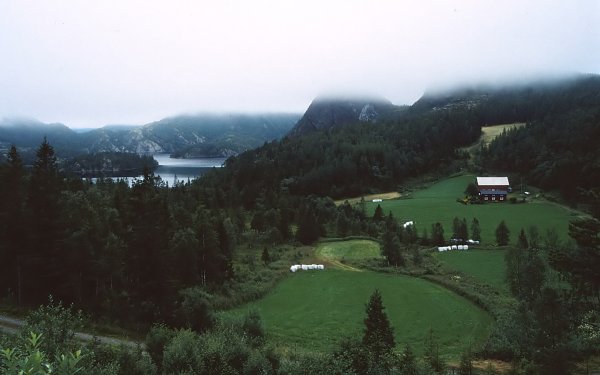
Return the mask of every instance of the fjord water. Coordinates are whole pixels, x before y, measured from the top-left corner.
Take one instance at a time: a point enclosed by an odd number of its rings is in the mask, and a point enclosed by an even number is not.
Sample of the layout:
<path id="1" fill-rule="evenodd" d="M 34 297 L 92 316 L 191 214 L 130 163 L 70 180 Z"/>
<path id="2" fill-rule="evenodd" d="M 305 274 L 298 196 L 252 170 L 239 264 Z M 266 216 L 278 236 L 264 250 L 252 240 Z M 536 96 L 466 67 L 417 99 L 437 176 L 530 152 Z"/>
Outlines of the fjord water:
<path id="1" fill-rule="evenodd" d="M 227 158 L 194 158 L 184 159 L 170 158 L 170 154 L 153 154 L 154 159 L 160 164 L 154 172 L 155 176 L 161 177 L 162 181 L 172 186 L 177 182 L 188 182 L 202 175 L 212 168 L 221 168 Z M 143 178 L 141 175 L 136 177 L 119 177 L 121 176 L 112 177 L 113 180 L 126 180 L 131 185 L 137 179 Z M 92 177 L 90 180 L 94 182 L 98 179 Z"/>
<path id="2" fill-rule="evenodd" d="M 208 170 L 214 168 L 220 168 L 227 158 L 200 158 L 182 159 L 170 158 L 169 154 L 154 154 L 153 157 L 159 164 L 158 168 L 154 172 L 156 176 L 160 176 L 165 183 L 166 181 L 170 185 L 180 181 L 186 182 L 200 176 Z"/>

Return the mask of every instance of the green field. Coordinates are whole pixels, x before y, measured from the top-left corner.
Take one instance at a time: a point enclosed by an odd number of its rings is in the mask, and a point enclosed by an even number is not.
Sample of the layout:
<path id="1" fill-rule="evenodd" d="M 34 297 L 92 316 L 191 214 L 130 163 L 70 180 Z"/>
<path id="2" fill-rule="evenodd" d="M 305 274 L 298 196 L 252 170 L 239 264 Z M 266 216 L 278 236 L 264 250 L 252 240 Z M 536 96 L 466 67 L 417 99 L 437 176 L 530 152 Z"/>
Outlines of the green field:
<path id="1" fill-rule="evenodd" d="M 454 358 L 471 343 L 476 344 L 485 339 L 492 317 L 468 301 L 441 287 L 419 278 L 370 272 L 354 272 L 330 268 L 323 271 L 306 271 L 293 274 L 286 278 L 266 297 L 237 309 L 232 312 L 237 313 L 255 308 L 260 312 L 269 337 L 282 347 L 292 351 L 296 350 L 319 351 L 332 349 L 343 336 L 362 337 L 365 305 L 374 289 L 378 288 L 382 295 L 384 304 L 394 330 L 398 348 L 409 342 L 417 353 L 421 353 L 425 335 L 431 327 L 439 338 L 441 354 Z"/>
<path id="2" fill-rule="evenodd" d="M 453 251 L 440 253 L 435 254 L 436 258 L 446 264 L 450 269 L 458 271 L 464 274 L 472 276 L 479 281 L 494 287 L 499 290 L 506 290 L 505 277 L 505 271 L 506 267 L 504 258 L 506 250 L 494 249 L 492 250 Z"/>
<path id="3" fill-rule="evenodd" d="M 380 249 L 379 243 L 369 240 L 353 240 L 349 241 L 321 242 L 316 249 L 316 255 L 321 258 L 344 261 L 345 260 L 359 260 L 382 257 Z"/>
<path id="4" fill-rule="evenodd" d="M 553 203 L 542 200 L 534 200 L 530 202 L 521 204 L 501 203 L 490 203 L 479 205 L 466 205 L 456 202 L 456 198 L 464 197 L 464 191 L 469 182 L 475 182 L 475 176 L 464 175 L 447 179 L 437 183 L 426 189 L 415 192 L 406 199 L 389 200 L 378 203 L 368 202 L 367 207 L 368 212 L 371 216 L 379 203 L 387 216 L 390 210 L 400 222 L 413 220 L 420 234 L 425 228 L 431 234 L 431 225 L 439 221 L 444 227 L 445 238 L 449 239 L 452 234 L 452 224 L 454 217 L 466 218 L 469 228 L 473 218 L 477 218 L 480 223 L 482 240 L 486 244 L 495 244 L 495 229 L 501 220 L 505 220 L 511 232 L 510 237 L 511 243 L 515 243 L 520 229 L 535 225 L 543 236 L 546 229 L 554 228 L 562 239 L 567 239 L 568 222 L 580 214 Z"/>

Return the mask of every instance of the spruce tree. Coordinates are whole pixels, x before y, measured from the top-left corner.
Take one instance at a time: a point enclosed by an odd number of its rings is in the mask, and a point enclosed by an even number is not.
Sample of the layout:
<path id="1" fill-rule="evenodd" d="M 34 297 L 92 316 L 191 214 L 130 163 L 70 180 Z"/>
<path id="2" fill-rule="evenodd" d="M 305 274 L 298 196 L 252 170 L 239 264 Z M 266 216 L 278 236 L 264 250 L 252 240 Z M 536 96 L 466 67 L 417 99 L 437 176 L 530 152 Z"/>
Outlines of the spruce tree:
<path id="1" fill-rule="evenodd" d="M 479 221 L 476 219 L 478 218 L 473 218 L 473 220 L 471 224 L 471 229 L 472 239 L 475 241 L 481 241 L 481 231 Z"/>
<path id="2" fill-rule="evenodd" d="M 504 220 L 502 220 L 496 229 L 496 240 L 498 245 L 500 246 L 504 246 L 508 245 L 510 232 Z"/>
<path id="3" fill-rule="evenodd" d="M 434 224 L 432 224 L 431 241 L 431 245 L 432 244 L 436 246 L 441 246 L 445 244 L 444 233 L 444 231 L 442 225 L 438 222 Z"/>
<path id="4" fill-rule="evenodd" d="M 392 351 L 395 345 L 393 330 L 384 309 L 380 292 L 376 289 L 371 296 L 366 307 L 366 318 L 364 319 L 365 329 L 363 340 L 363 344 L 368 351 L 377 358 Z"/>

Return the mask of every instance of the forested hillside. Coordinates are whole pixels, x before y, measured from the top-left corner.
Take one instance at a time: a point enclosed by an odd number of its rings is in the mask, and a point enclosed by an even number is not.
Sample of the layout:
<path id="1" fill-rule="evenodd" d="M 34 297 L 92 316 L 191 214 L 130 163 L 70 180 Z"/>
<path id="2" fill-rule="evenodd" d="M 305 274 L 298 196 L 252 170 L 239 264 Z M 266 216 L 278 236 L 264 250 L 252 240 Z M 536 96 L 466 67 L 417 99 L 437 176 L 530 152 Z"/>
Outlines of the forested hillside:
<path id="1" fill-rule="evenodd" d="M 494 140 L 486 149 L 482 150 L 481 159 L 482 164 L 490 168 L 524 176 L 527 183 L 549 190 L 558 190 L 566 200 L 594 201 L 594 214 L 600 215 L 597 203 L 600 194 L 600 152 L 596 140 L 600 139 L 600 77 L 593 76 L 580 79 L 568 85 L 561 86 L 542 94 L 537 95 L 542 101 L 536 106 L 532 103 L 530 111 L 536 115 L 523 116 L 523 120 L 527 121 L 527 126 L 508 131 Z"/>
<path id="2" fill-rule="evenodd" d="M 346 126 L 311 132 L 300 137 L 288 137 L 229 159 L 225 168 L 202 182 L 225 190 L 232 204 L 242 203 L 247 207 L 252 206 L 255 199 L 266 191 L 284 189 L 298 195 L 313 194 L 337 198 L 353 196 L 379 190 L 394 189 L 407 178 L 438 170 L 464 155 L 457 153 L 458 149 L 475 141 L 480 135 L 481 126 L 503 123 L 526 122 L 536 123 L 540 132 L 546 132 L 543 141 L 550 137 L 562 139 L 563 143 L 570 139 L 583 141 L 597 134 L 598 92 L 598 76 L 585 76 L 574 79 L 497 88 L 460 90 L 436 95 L 426 95 L 396 119 L 378 123 L 353 123 Z M 509 173 L 521 173 L 540 165 L 531 154 L 537 148 L 553 158 L 562 160 L 558 165 L 565 165 L 570 153 L 583 154 L 590 162 L 598 151 L 588 152 L 594 146 L 589 142 L 576 150 L 569 150 L 577 144 L 559 146 L 554 142 L 537 142 L 534 148 L 527 146 L 533 139 L 514 141 L 523 132 L 530 132 L 528 127 L 519 131 L 506 143 L 502 137 L 492 145 L 482 162 L 485 168 L 499 169 Z M 576 172 L 588 179 L 579 186 L 590 187 L 596 175 L 587 167 Z M 563 124 L 561 132 L 543 130 L 545 124 Z M 495 151 L 503 143 L 521 148 L 505 147 L 501 153 Z M 560 134 L 568 132 L 574 134 L 564 137 Z M 577 182 L 568 186 L 578 186 Z"/>

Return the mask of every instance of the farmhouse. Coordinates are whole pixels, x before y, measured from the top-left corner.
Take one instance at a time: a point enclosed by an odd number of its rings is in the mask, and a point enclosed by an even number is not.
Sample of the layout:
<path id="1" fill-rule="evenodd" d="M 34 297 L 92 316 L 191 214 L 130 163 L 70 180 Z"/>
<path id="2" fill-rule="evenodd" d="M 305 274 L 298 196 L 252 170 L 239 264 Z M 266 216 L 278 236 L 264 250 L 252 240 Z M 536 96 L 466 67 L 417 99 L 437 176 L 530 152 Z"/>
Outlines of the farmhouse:
<path id="1" fill-rule="evenodd" d="M 507 177 L 477 177 L 477 188 L 478 186 L 480 200 L 485 201 L 490 201 L 501 202 L 506 201 L 507 194 L 510 190 L 509 182 Z"/>

